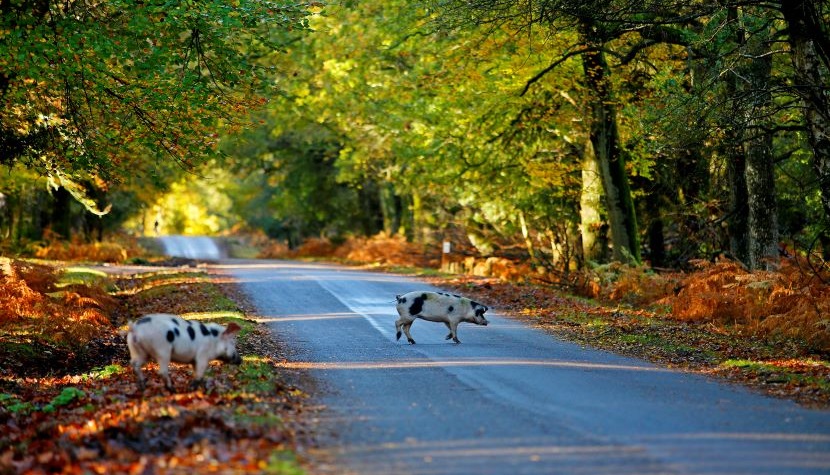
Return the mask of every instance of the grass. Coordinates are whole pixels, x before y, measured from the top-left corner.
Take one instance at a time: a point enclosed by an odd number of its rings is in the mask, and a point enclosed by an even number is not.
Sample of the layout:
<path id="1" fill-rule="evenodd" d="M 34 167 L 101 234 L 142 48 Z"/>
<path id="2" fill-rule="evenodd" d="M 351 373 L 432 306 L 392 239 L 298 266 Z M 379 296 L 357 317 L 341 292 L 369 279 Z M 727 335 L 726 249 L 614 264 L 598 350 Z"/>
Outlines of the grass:
<path id="1" fill-rule="evenodd" d="M 65 268 L 60 272 L 58 281 L 56 287 L 64 287 L 70 285 L 81 285 L 107 287 L 110 282 L 110 278 L 105 272 L 87 267 L 70 266 Z"/>
<path id="2" fill-rule="evenodd" d="M 824 391 L 830 391 L 830 379 L 822 375 L 809 374 L 810 369 L 822 368 L 826 369 L 830 368 L 830 363 L 823 361 L 817 361 L 813 359 L 799 359 L 780 362 L 772 361 L 762 361 L 743 359 L 727 359 L 719 365 L 725 369 L 737 369 L 751 377 L 762 380 L 770 384 L 781 383 L 791 385 L 816 387 Z"/>

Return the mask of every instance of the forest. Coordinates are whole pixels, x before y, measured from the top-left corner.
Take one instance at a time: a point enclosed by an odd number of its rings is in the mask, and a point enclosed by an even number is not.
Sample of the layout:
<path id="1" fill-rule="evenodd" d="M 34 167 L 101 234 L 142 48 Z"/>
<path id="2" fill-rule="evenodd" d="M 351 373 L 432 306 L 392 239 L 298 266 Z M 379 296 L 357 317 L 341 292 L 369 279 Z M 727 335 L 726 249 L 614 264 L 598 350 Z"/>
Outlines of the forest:
<path id="1" fill-rule="evenodd" d="M 294 2 L 249 0 L 195 2 L 114 0 L 101 2 L 0 1 L 0 230 L 4 252 L 25 253 L 47 240 L 70 239 L 92 242 L 123 230 L 134 235 L 259 233 L 293 248 L 312 237 L 334 242 L 381 233 L 434 249 L 449 241 L 459 254 L 516 258 L 554 276 L 612 261 L 680 270 L 700 259 L 730 258 L 748 269 L 775 269 L 781 257 L 803 256 L 820 271 L 830 256 L 830 8 L 825 0 L 720 2 L 603 0 L 583 2 L 475 0 Z"/>
<path id="2" fill-rule="evenodd" d="M 380 271 L 484 302 L 501 316 L 579 346 L 648 361 L 663 369 L 728 381 L 825 411 L 830 401 L 830 0 L 587 0 L 579 2 L 556 0 L 220 0 L 0 0 L 0 362 L 0 473 L 304 473 L 322 420 L 316 396 L 329 386 L 303 377 L 303 344 L 274 331 L 282 308 L 258 310 L 238 280 L 198 260 L 164 256 L 157 235 L 210 235 L 234 257 L 326 259 L 377 278 Z M 158 379 L 147 398 L 137 386 L 124 338 L 130 321 L 158 311 L 240 328 L 241 367 L 214 364 L 206 390 L 164 395 Z M 826 433 L 800 433 L 800 416 L 774 410 L 787 429 L 756 433 L 741 421 L 679 438 L 678 452 L 692 450 L 721 441 L 774 444 L 769 456 L 798 468 L 823 469 Z M 333 313 L 315 308 L 287 319 L 364 324 L 356 309 Z M 736 413 L 749 395 L 679 411 L 690 423 L 694 412 Z M 365 358 L 372 345 L 409 345 L 373 332 L 371 341 L 343 331 Z M 685 392 L 647 385 L 659 402 L 698 401 Z M 556 441 L 553 452 L 584 473 L 582 453 Z M 586 449 L 607 469 L 617 453 Z M 575 367 L 570 356 L 555 354 L 551 368 Z M 191 372 L 174 371 L 175 386 L 185 388 Z M 378 379 L 383 367 L 402 368 L 414 360 L 369 368 Z M 264 279 L 275 294 L 287 279 Z M 635 425 L 675 429 L 669 420 Z M 393 313 L 392 294 L 376 297 Z M 579 370 L 586 376 L 602 370 L 593 363 Z M 784 443 L 816 452 L 786 452 Z M 325 299 L 346 304 L 335 292 Z M 474 445 L 475 458 L 489 449 Z M 755 455 L 741 444 L 739 456 Z"/>

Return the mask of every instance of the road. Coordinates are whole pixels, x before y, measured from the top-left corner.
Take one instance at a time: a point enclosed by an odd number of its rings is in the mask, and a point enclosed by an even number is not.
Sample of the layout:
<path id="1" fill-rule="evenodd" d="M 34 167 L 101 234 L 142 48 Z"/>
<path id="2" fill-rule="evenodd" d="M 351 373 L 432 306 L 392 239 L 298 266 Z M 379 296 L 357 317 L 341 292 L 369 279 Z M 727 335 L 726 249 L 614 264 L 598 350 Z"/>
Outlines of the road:
<path id="1" fill-rule="evenodd" d="M 167 256 L 190 258 L 194 259 L 215 260 L 225 257 L 219 247 L 211 238 L 204 236 L 191 236 L 169 235 L 167 236 L 160 236 L 158 239 L 161 243 Z"/>
<path id="2" fill-rule="evenodd" d="M 333 460 L 334 473 L 390 474 L 830 474 L 830 411 L 811 410 L 699 376 L 665 369 L 640 361 L 567 343 L 494 312 L 487 327 L 460 325 L 460 345 L 445 341 L 445 326 L 418 320 L 411 329 L 417 345 L 395 340 L 395 294 L 431 287 L 403 276 L 366 272 L 338 266 L 278 261 L 226 261 L 215 267 L 235 277 L 275 333 L 294 350 L 290 366 L 307 368 L 322 389 L 316 400 L 326 406 L 321 416 L 322 451 Z"/>

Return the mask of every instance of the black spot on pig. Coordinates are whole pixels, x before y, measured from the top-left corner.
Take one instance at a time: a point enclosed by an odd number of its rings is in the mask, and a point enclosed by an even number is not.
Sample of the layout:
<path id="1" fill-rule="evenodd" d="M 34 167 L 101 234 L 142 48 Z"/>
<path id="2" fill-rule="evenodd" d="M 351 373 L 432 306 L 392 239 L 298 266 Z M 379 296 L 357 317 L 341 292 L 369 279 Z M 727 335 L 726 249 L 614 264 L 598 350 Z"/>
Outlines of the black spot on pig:
<path id="1" fill-rule="evenodd" d="M 427 295 L 423 294 L 422 296 L 414 298 L 412 304 L 409 308 L 410 315 L 418 315 L 423 309 L 423 305 Z"/>
<path id="2" fill-rule="evenodd" d="M 152 318 L 148 316 L 146 316 L 141 318 L 135 322 L 136 325 L 150 322 L 151 320 L 152 322 Z"/>
<path id="3" fill-rule="evenodd" d="M 173 331 L 174 330 L 168 330 L 166 337 L 167 341 L 171 343 L 175 340 L 175 335 Z"/>
<path id="4" fill-rule="evenodd" d="M 180 336 L 180 332 L 178 328 L 174 328 L 173 330 L 175 334 L 176 337 Z"/>
<path id="5" fill-rule="evenodd" d="M 171 321 L 172 321 L 174 325 L 179 326 L 180 324 L 178 320 L 179 319 L 173 318 L 171 316 Z"/>
<path id="6" fill-rule="evenodd" d="M 453 312 L 454 308 L 451 304 L 448 308 L 448 313 L 449 313 Z"/>
<path id="7" fill-rule="evenodd" d="M 397 303 L 401 304 L 406 303 L 407 299 L 405 297 L 401 297 L 401 295 L 396 295 L 396 297 Z"/>
<path id="8" fill-rule="evenodd" d="M 213 328 L 210 331 L 213 337 L 218 337 L 219 332 L 218 331 L 217 329 Z"/>
<path id="9" fill-rule="evenodd" d="M 188 326 L 187 331 L 191 339 L 191 340 L 195 340 L 196 333 L 192 326 Z"/>
<path id="10" fill-rule="evenodd" d="M 203 336 L 207 336 L 211 333 L 210 332 L 206 326 L 202 323 L 200 322 L 199 324 L 200 330 Z"/>

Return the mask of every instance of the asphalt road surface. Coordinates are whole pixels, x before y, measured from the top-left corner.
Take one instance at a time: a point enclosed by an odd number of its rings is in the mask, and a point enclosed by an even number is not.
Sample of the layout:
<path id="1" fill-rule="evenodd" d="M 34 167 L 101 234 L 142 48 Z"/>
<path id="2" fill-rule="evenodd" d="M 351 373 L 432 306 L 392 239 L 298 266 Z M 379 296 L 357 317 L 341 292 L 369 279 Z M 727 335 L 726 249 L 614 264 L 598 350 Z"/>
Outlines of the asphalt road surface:
<path id="1" fill-rule="evenodd" d="M 366 272 L 338 266 L 278 261 L 222 261 L 216 266 L 235 277 L 277 335 L 294 348 L 291 365 L 308 369 L 320 386 L 317 401 L 327 406 L 321 415 L 322 451 L 331 457 L 332 473 L 408 474 L 830 474 L 830 411 L 811 410 L 699 376 L 665 369 L 641 361 L 566 343 L 518 322 L 499 316 L 496 307 L 486 328 L 463 323 L 459 328 L 460 345 L 445 341 L 445 326 L 418 320 L 411 327 L 416 346 L 395 340 L 395 294 L 432 287 L 402 276 Z"/>
<path id="2" fill-rule="evenodd" d="M 169 235 L 159 237 L 158 239 L 164 247 L 164 251 L 168 256 L 210 260 L 216 260 L 224 257 L 220 249 L 217 245 L 211 238 L 203 236 L 191 236 Z"/>

